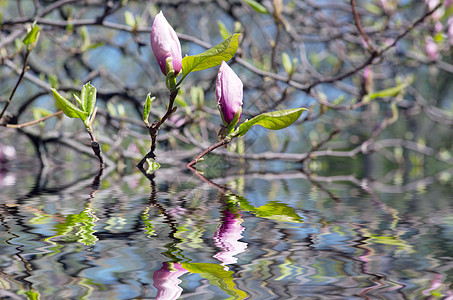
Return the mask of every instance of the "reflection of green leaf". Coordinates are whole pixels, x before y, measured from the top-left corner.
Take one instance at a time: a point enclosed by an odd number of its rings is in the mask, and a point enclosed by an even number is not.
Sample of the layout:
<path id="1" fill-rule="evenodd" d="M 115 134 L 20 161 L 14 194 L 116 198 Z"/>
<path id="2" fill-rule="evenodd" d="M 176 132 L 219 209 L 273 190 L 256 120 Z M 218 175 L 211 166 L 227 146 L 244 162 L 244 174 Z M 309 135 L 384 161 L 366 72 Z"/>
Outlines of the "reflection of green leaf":
<path id="1" fill-rule="evenodd" d="M 155 159 L 149 158 L 147 159 L 146 159 L 148 166 L 147 170 L 146 171 L 147 174 L 150 174 L 155 171 L 159 169 L 162 166 L 157 162 L 153 160 Z"/>
<path id="2" fill-rule="evenodd" d="M 408 244 L 403 240 L 402 240 L 397 236 L 388 236 L 368 235 L 369 239 L 368 242 L 387 245 L 393 246 L 397 247 L 399 251 L 406 251 L 410 253 L 414 251 L 412 246 Z"/>
<path id="3" fill-rule="evenodd" d="M 231 59 L 235 54 L 237 50 L 238 46 L 238 42 L 239 34 L 234 34 L 225 40 L 221 43 L 215 46 L 200 54 L 191 56 L 187 56 L 182 59 L 182 66 L 184 77 L 188 75 L 191 72 L 203 70 L 214 67 L 220 65 L 222 61 L 227 61 Z"/>
<path id="4" fill-rule="evenodd" d="M 302 218 L 297 214 L 293 208 L 284 203 L 279 202 L 275 201 L 271 201 L 264 205 L 259 207 L 256 207 L 250 204 L 247 199 L 241 196 L 235 195 L 231 195 L 228 200 L 234 203 L 239 203 L 241 211 L 248 211 L 254 213 L 256 216 L 268 219 L 270 219 L 282 222 L 301 223 L 303 222 Z"/>
<path id="5" fill-rule="evenodd" d="M 244 299 L 248 297 L 247 293 L 243 291 L 236 288 L 233 279 L 233 271 L 228 271 L 224 270 L 223 266 L 217 264 L 209 263 L 192 263 L 184 262 L 180 265 L 191 273 L 201 274 L 199 275 L 207 279 L 210 283 L 220 288 L 234 299 Z"/>
<path id="6" fill-rule="evenodd" d="M 28 290 L 30 291 L 25 292 L 25 294 L 29 300 L 39 300 L 40 298 L 40 294 L 37 292 L 33 290 Z"/>
<path id="7" fill-rule="evenodd" d="M 264 113 L 254 117 L 253 118 L 242 123 L 234 133 L 232 136 L 239 137 L 245 134 L 252 126 L 256 125 L 260 125 L 268 129 L 275 130 L 279 130 L 287 127 L 296 121 L 300 117 L 302 113 L 307 108 L 296 108 L 294 109 L 289 109 Z"/>
<path id="8" fill-rule="evenodd" d="M 155 236 L 156 234 L 156 230 L 155 230 L 151 220 L 147 218 L 149 217 L 148 212 L 149 209 L 147 209 L 142 213 L 141 217 L 144 224 L 145 234 L 149 237 Z"/>
<path id="9" fill-rule="evenodd" d="M 268 203 L 263 206 L 256 208 L 255 213 L 258 216 L 264 218 L 272 219 L 277 221 L 286 222 L 301 223 L 302 221 L 301 217 L 294 211 L 294 209 L 286 205 L 287 204 L 272 201 Z"/>
<path id="10" fill-rule="evenodd" d="M 43 214 L 35 214 L 36 216 L 29 220 L 28 223 L 33 224 L 46 224 L 50 223 L 54 221 L 54 219 L 52 215 L 41 213 Z"/>
<path id="11" fill-rule="evenodd" d="M 78 214 L 71 214 L 66 216 L 64 223 L 57 223 L 54 227 L 57 233 L 54 237 L 61 236 L 65 236 L 70 234 L 74 230 L 78 231 L 75 233 L 77 241 L 84 244 L 89 246 L 94 245 L 98 238 L 93 234 L 97 231 L 94 230 L 96 218 L 91 215 L 91 209 L 88 207 Z"/>

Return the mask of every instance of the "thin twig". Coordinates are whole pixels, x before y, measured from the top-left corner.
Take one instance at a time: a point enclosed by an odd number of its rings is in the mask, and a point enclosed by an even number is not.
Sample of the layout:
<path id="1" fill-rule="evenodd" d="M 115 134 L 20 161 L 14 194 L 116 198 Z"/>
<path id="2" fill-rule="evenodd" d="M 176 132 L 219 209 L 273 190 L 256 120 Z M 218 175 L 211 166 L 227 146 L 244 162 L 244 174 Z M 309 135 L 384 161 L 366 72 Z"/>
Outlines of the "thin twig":
<path id="1" fill-rule="evenodd" d="M 157 134 L 159 129 L 164 122 L 176 111 L 176 107 L 173 107 L 176 97 L 180 89 L 177 89 L 170 92 L 170 98 L 168 108 L 164 116 L 160 119 L 154 122 L 148 126 L 149 133 L 151 138 L 151 148 L 149 152 L 145 155 L 137 165 L 138 169 L 143 169 L 143 166 L 147 159 L 152 158 L 150 159 L 155 159 L 156 155 L 155 156 L 155 152 L 157 145 Z"/>
<path id="2" fill-rule="evenodd" d="M 191 167 L 196 164 L 199 160 L 207 154 L 220 147 L 224 145 L 227 145 L 230 141 L 230 139 L 224 138 L 224 139 L 213 145 L 212 145 L 201 153 L 194 159 L 189 163 L 185 166 L 190 167 Z"/>
<path id="3" fill-rule="evenodd" d="M 24 61 L 21 73 L 16 84 L 13 89 L 5 105 L 5 106 L 0 114 L 0 121 L 1 121 L 6 111 L 6 110 L 11 102 L 14 95 L 27 70 L 27 63 L 30 52 L 28 49 L 25 55 Z"/>
<path id="4" fill-rule="evenodd" d="M 1 125 L 10 128 L 21 128 L 29 126 L 34 125 L 41 122 L 53 117 L 61 115 L 63 112 L 61 111 L 59 111 L 52 114 L 41 118 L 37 120 L 32 121 L 20 124 L 7 124 Z"/>
<path id="5" fill-rule="evenodd" d="M 356 9 L 355 0 L 350 0 L 353 13 L 356 26 L 359 32 L 362 36 L 368 47 L 374 52 L 375 50 L 374 46 L 371 40 L 368 36 L 363 29 L 361 25 L 359 16 Z"/>

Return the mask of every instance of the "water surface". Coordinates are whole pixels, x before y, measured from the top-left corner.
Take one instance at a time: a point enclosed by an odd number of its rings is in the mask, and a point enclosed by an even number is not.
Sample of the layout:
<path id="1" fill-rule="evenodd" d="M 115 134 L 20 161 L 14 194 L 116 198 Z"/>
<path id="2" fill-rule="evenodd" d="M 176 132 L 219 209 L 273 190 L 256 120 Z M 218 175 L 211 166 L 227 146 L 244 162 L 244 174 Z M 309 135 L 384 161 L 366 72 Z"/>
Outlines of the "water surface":
<path id="1" fill-rule="evenodd" d="M 449 173 L 410 182 L 398 181 L 393 177 L 387 182 L 352 177 L 309 177 L 302 172 L 252 173 L 207 179 L 187 171 L 161 170 L 147 178 L 140 173 L 123 176 L 110 172 L 97 179 L 95 174 L 80 176 L 64 171 L 38 178 L 12 173 L 4 173 L 0 197 L 1 221 L 0 287 L 2 299 L 136 299 L 423 299 L 453 299 L 453 206 Z"/>

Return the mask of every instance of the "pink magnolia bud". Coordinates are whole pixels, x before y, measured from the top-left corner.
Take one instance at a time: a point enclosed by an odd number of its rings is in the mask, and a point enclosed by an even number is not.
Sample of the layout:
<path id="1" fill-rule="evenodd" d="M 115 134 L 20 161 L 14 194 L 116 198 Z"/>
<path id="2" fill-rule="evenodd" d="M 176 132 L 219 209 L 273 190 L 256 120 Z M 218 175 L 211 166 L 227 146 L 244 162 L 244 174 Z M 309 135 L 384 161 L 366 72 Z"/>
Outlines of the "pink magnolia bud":
<path id="1" fill-rule="evenodd" d="M 363 89 L 366 94 L 368 94 L 372 91 L 373 85 L 373 74 L 370 66 L 367 66 L 364 71 L 363 80 Z"/>
<path id="2" fill-rule="evenodd" d="M 438 47 L 436 43 L 433 39 L 432 37 L 428 36 L 425 40 L 425 50 L 427 54 L 431 61 L 433 61 L 437 60 L 438 56 Z"/>
<path id="3" fill-rule="evenodd" d="M 178 278 L 189 271 L 185 269 L 178 263 L 164 262 L 162 268 L 159 270 L 154 272 L 153 279 L 154 283 L 153 284 L 158 290 L 157 294 L 156 299 L 178 299 L 180 296 L 183 290 L 179 285 L 182 281 Z"/>
<path id="4" fill-rule="evenodd" d="M 225 125 L 229 125 L 234 118 L 236 113 L 239 113 L 238 120 L 240 119 L 242 109 L 243 99 L 243 85 L 241 80 L 229 66 L 223 61 L 222 62 L 218 72 L 216 83 L 216 96 L 221 115 Z"/>
<path id="5" fill-rule="evenodd" d="M 152 49 L 157 60 L 159 64 L 161 70 L 164 75 L 167 75 L 166 64 L 167 57 L 172 59 L 172 65 L 175 72 L 175 76 L 179 74 L 182 68 L 182 61 L 181 46 L 178 38 L 175 31 L 168 22 L 161 11 L 155 18 L 153 24 L 150 37 L 151 45 Z"/>
<path id="6" fill-rule="evenodd" d="M 236 263 L 237 261 L 236 255 L 244 252 L 247 247 L 247 243 L 239 241 L 242 237 L 242 232 L 245 228 L 241 226 L 242 220 L 239 215 L 237 216 L 228 210 L 223 212 L 224 215 L 222 224 L 216 232 L 213 238 L 215 245 L 221 249 L 221 251 L 213 256 L 225 264 L 229 264 Z"/>

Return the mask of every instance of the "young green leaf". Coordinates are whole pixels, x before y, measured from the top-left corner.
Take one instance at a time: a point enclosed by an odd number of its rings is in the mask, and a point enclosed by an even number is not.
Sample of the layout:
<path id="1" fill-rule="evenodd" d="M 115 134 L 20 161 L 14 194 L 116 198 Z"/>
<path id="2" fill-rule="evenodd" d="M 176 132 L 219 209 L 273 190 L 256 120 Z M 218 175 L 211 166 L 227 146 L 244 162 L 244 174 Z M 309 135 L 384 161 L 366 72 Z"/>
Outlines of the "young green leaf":
<path id="1" fill-rule="evenodd" d="M 136 20 L 133 14 L 129 11 L 125 11 L 124 16 L 126 25 L 130 26 L 131 27 L 135 27 L 136 25 Z"/>
<path id="2" fill-rule="evenodd" d="M 237 50 L 238 46 L 238 42 L 239 34 L 234 34 L 227 39 L 221 43 L 215 46 L 200 54 L 192 56 L 187 56 L 182 59 L 182 66 L 184 77 L 188 75 L 191 72 L 203 70 L 214 67 L 220 65 L 222 61 L 227 61 L 231 59 L 235 54 Z"/>
<path id="3" fill-rule="evenodd" d="M 38 25 L 34 25 L 28 33 L 23 40 L 23 43 L 28 46 L 29 46 L 34 43 L 37 39 L 38 34 L 39 30 L 39 26 Z"/>
<path id="4" fill-rule="evenodd" d="M 88 115 L 89 117 L 93 112 L 95 107 L 96 99 L 96 88 L 88 82 L 83 87 L 81 93 L 81 101 L 83 104 L 82 108 Z"/>
<path id="5" fill-rule="evenodd" d="M 76 94 L 73 94 L 74 97 L 79 105 L 83 111 L 85 111 L 85 107 L 84 104 Z"/>
<path id="6" fill-rule="evenodd" d="M 282 63 L 285 70 L 288 75 L 292 75 L 293 71 L 293 65 L 289 56 L 286 52 L 283 52 L 282 55 Z"/>
<path id="7" fill-rule="evenodd" d="M 244 135 L 252 126 L 256 125 L 260 125 L 268 129 L 275 130 L 279 130 L 287 127 L 296 121 L 300 117 L 302 113 L 307 108 L 297 108 L 293 109 L 289 109 L 264 113 L 242 123 L 238 128 L 232 135 L 234 137 L 239 137 Z"/>
<path id="8" fill-rule="evenodd" d="M 144 107 L 143 112 L 143 120 L 146 125 L 150 124 L 149 123 L 148 120 L 151 109 L 151 105 L 152 103 L 155 99 L 155 97 L 152 97 L 151 99 L 150 92 L 147 96 Z"/>
<path id="9" fill-rule="evenodd" d="M 259 13 L 265 14 L 269 14 L 269 12 L 267 8 L 262 5 L 258 2 L 253 0 L 244 0 L 244 2 L 245 2 L 250 6 L 256 11 Z"/>
<path id="10" fill-rule="evenodd" d="M 80 47 L 80 51 L 83 52 L 84 52 L 90 48 L 91 42 L 90 36 L 88 30 L 86 26 L 82 26 L 80 31 L 81 41 L 82 39 L 82 44 Z"/>
<path id="11" fill-rule="evenodd" d="M 54 97 L 56 101 L 57 106 L 62 110 L 65 115 L 71 118 L 79 118 L 83 121 L 85 121 L 88 117 L 88 113 L 85 112 L 76 107 L 75 105 L 68 100 L 63 97 L 53 88 L 51 88 Z"/>
<path id="12" fill-rule="evenodd" d="M 414 81 L 414 79 L 411 75 L 406 81 L 401 83 L 396 86 L 390 88 L 375 92 L 369 95 L 369 99 L 372 100 L 378 98 L 393 97 L 397 95 L 402 91 Z"/>

